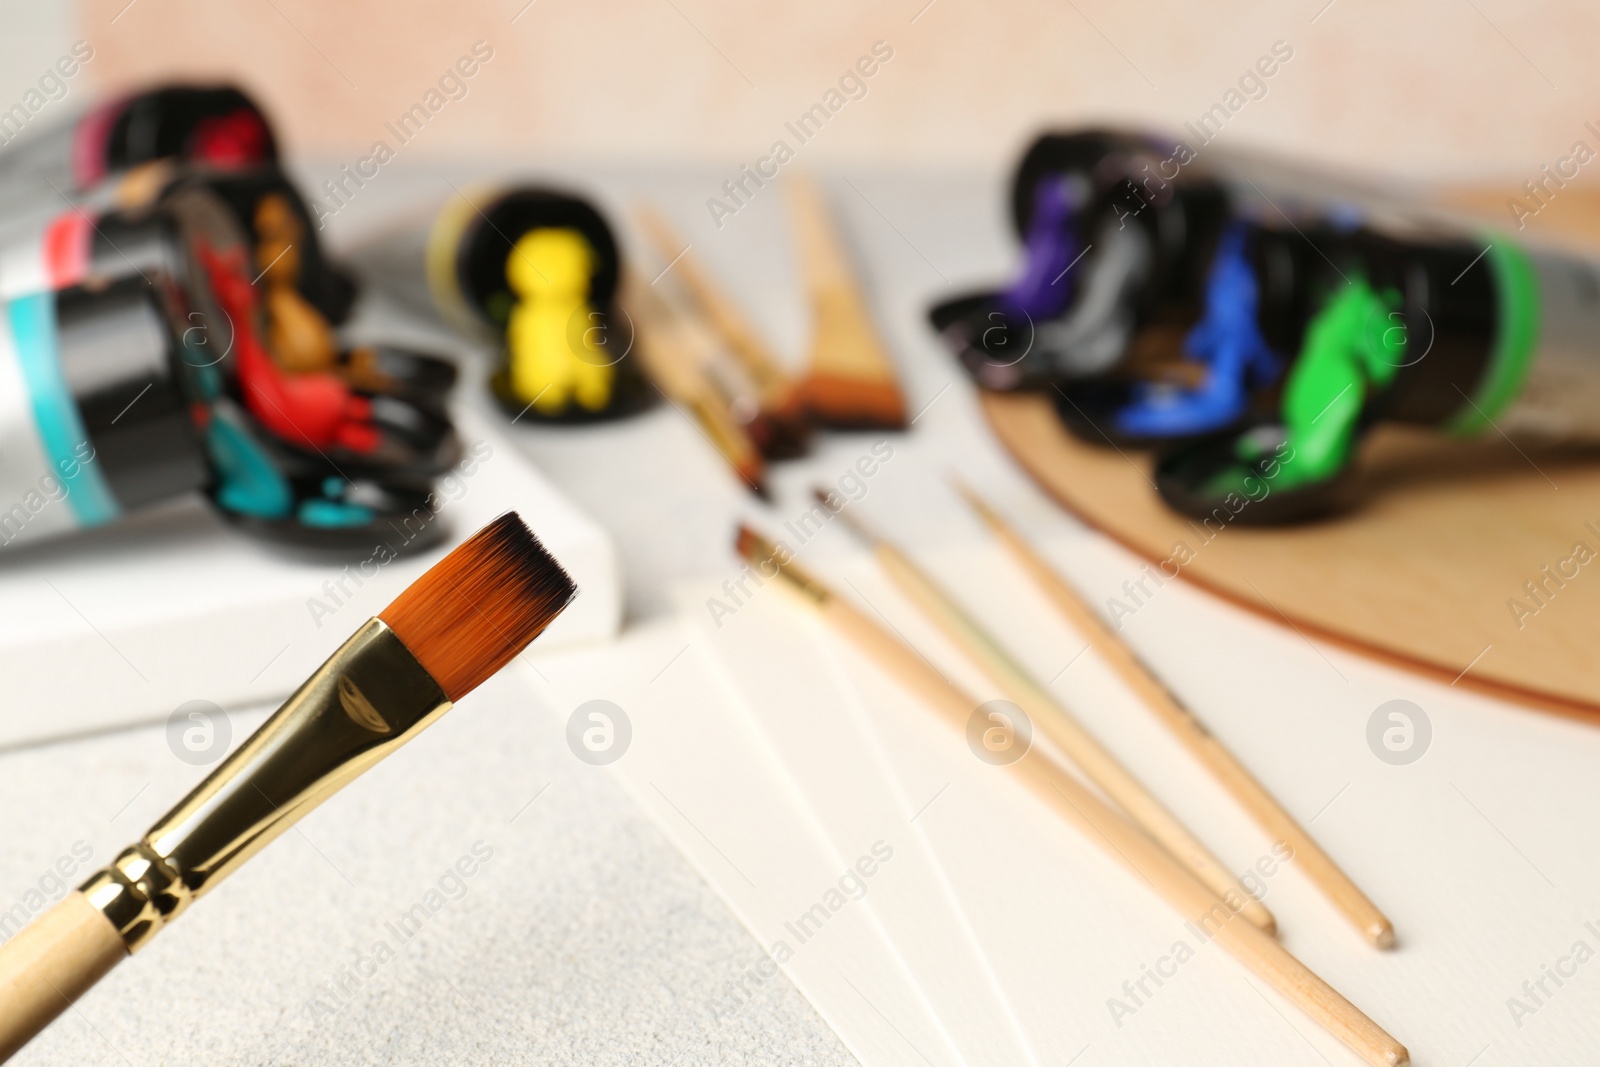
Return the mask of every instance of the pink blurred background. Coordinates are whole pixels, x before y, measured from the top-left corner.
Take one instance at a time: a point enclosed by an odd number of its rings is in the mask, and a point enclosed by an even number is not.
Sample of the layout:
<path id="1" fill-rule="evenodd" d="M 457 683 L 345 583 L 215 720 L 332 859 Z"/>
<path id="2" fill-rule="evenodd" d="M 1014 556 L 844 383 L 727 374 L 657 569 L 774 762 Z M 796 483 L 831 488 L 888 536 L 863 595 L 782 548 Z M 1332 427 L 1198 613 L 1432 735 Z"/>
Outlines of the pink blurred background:
<path id="1" fill-rule="evenodd" d="M 0 0 L 0 107 L 7 107 L 80 37 L 95 49 L 72 93 L 173 76 L 235 79 L 266 103 L 292 152 L 326 157 L 359 154 L 480 40 L 494 55 L 406 151 L 430 155 L 735 164 L 755 159 L 880 40 L 894 53 L 807 149 L 812 164 L 1004 168 L 1038 127 L 1093 118 L 1136 120 L 1176 129 L 1218 103 L 1277 41 L 1293 55 L 1230 117 L 1225 138 L 1374 172 L 1505 187 L 1508 196 L 1600 120 L 1593 42 L 1600 39 L 1600 6 L 1571 1 L 1435 0 L 1404 5 L 1357 0 L 1188 4 L 1099 0 L 932 0 L 716 3 L 711 0 L 485 0 L 429 5 L 299 0 L 90 0 L 54 5 Z"/>

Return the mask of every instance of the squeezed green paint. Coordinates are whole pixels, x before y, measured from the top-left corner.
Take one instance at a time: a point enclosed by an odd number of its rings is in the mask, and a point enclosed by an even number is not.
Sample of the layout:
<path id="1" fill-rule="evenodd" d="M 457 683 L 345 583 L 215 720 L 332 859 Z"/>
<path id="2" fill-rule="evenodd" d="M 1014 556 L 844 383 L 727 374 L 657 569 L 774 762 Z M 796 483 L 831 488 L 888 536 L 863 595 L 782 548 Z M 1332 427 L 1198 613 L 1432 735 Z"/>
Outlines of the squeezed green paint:
<path id="1" fill-rule="evenodd" d="M 1275 454 L 1289 457 L 1273 465 L 1272 489 L 1282 490 L 1331 480 L 1346 467 L 1352 456 L 1359 419 L 1369 392 L 1388 386 L 1403 363 L 1407 344 L 1406 329 L 1398 316 L 1399 294 L 1392 290 L 1376 291 L 1359 275 L 1334 294 L 1309 322 L 1301 352 L 1286 382 L 1281 409 L 1283 433 Z M 1259 465 L 1267 456 L 1260 435 L 1244 434 L 1233 445 L 1238 465 L 1225 468 L 1206 481 L 1204 492 L 1219 499 L 1260 487 Z"/>
<path id="2" fill-rule="evenodd" d="M 1275 487 L 1280 489 L 1327 480 L 1346 468 L 1354 448 L 1357 425 L 1369 392 L 1388 387 L 1403 364 L 1408 334 L 1399 316 L 1400 295 L 1392 290 L 1379 294 L 1358 276 L 1339 291 L 1310 322 L 1302 351 L 1286 384 L 1281 410 L 1288 440 L 1294 449 L 1294 462 L 1285 466 Z"/>

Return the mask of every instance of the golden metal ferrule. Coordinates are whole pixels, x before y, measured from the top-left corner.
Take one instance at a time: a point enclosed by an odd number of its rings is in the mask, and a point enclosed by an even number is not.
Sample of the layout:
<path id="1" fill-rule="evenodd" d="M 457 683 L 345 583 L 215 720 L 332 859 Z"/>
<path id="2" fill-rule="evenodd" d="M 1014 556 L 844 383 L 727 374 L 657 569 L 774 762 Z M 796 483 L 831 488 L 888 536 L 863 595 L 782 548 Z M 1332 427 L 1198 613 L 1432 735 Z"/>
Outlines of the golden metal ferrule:
<path id="1" fill-rule="evenodd" d="M 746 527 L 743 534 L 748 544 L 742 550 L 747 562 L 761 579 L 779 578 L 785 586 L 815 605 L 825 605 L 833 596 L 833 592 L 793 560 L 793 555 L 787 548 Z"/>
<path id="2" fill-rule="evenodd" d="M 92 876 L 80 889 L 120 932 L 130 951 L 136 951 L 191 903 L 329 796 L 411 738 L 452 706 L 441 688 L 385 624 L 375 617 L 363 626 L 251 736 L 184 799 L 108 867 Z"/>

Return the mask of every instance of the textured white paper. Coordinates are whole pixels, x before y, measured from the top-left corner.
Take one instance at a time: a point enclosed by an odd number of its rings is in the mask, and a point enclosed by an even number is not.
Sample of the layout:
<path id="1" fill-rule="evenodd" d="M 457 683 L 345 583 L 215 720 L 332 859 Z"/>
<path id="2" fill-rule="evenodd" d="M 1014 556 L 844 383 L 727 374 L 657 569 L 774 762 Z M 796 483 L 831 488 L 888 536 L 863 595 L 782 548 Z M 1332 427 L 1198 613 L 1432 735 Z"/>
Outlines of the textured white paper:
<path id="1" fill-rule="evenodd" d="M 1150 598 L 1125 632 L 1395 921 L 1402 947 L 1386 954 L 1369 947 L 1289 862 L 1264 881 L 1288 947 L 1411 1048 L 1416 1063 L 1522 1062 L 1546 1049 L 1594 1047 L 1597 989 L 1571 957 L 1576 940 L 1600 950 L 1592 889 L 1599 873 L 1593 852 L 1561 848 L 1556 824 L 1575 825 L 1600 797 L 1592 772 L 1600 740 L 1580 726 L 1508 709 L 1323 648 L 1175 585 Z M 1018 1020 L 1021 1042 L 1044 1062 L 1354 1064 L 1360 1060 L 1218 948 L 1196 937 L 1149 889 L 967 750 L 966 741 L 821 626 L 782 590 L 764 588 L 716 626 L 700 589 L 685 596 L 707 648 L 731 677 L 746 710 L 834 834 L 849 838 L 852 801 L 868 826 L 885 783 L 837 769 L 875 762 L 901 799 L 927 804 L 914 825 L 941 877 L 917 886 L 923 898 L 887 927 L 971 1062 L 983 1061 L 999 1018 Z M 1271 843 L 1097 660 L 996 546 L 969 546 L 926 552 L 922 561 L 1238 873 L 1270 854 Z M 819 555 L 807 562 L 983 701 L 998 696 L 866 559 Z M 923 971 L 951 947 L 922 945 L 909 914 L 942 908 L 997 982 L 1004 1014 L 972 1028 L 967 1000 L 980 976 Z M 1424 705 L 1434 727 L 1433 751 L 1411 766 L 1385 765 L 1366 746 L 1366 719 L 1384 701 L 1401 696 Z M 1118 564 L 1137 575 L 1121 552 L 1078 538 L 1047 545 L 1066 566 L 1095 573 L 1109 596 Z M 1558 965 L 1577 974 L 1560 987 L 1547 980 L 1536 1012 L 1513 1011 L 1510 997 L 1530 1005 L 1520 983 Z M 841 732 L 829 747 L 783 718 L 809 706 Z M 1553 798 L 1549 822 L 1528 819 L 1533 797 Z M 867 901 L 881 911 L 901 903 L 885 892 Z"/>
<path id="2" fill-rule="evenodd" d="M 723 997 L 691 1008 L 712 1014 L 739 1009 L 739 983 L 769 979 L 778 963 L 863 1063 L 873 1065 L 962 1064 L 947 1024 L 933 1013 L 913 971 L 892 949 L 871 902 L 885 882 L 911 863 L 907 840 L 884 840 L 895 853 L 866 882 L 866 896 L 848 901 L 802 940 L 791 927 L 884 835 L 865 825 L 857 838 L 837 846 L 752 732 L 689 628 L 665 623 L 635 631 L 616 646 L 562 654 L 539 663 L 551 706 L 576 710 L 591 700 L 610 700 L 628 717 L 632 735 L 627 751 L 612 766 L 628 790 L 722 896 L 769 953 L 735 970 Z"/>

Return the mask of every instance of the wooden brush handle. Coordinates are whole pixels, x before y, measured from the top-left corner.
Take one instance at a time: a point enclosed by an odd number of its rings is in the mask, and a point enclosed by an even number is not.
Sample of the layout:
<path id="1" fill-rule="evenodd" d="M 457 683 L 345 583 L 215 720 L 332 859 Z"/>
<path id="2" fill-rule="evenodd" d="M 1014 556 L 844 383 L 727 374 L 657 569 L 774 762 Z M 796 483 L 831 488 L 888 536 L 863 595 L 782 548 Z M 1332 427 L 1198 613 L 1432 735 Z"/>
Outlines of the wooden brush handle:
<path id="1" fill-rule="evenodd" d="M 1293 860 L 1373 945 L 1387 949 L 1395 946 L 1395 933 L 1391 922 L 1312 837 L 1223 743 L 1157 679 L 1147 666 L 1017 532 L 987 506 L 974 501 L 986 521 L 1047 598 L 1154 713 L 1274 840 L 1286 842 L 1293 850 Z"/>
<path id="2" fill-rule="evenodd" d="M 878 371 L 887 374 L 890 365 L 877 334 L 856 274 L 831 218 L 821 190 L 809 176 L 802 173 L 786 178 L 801 265 L 813 306 L 814 328 L 812 359 L 813 368 L 838 373 L 842 370 L 870 378 Z"/>
<path id="3" fill-rule="evenodd" d="M 786 175 L 784 184 L 792 217 L 801 266 L 808 288 L 813 296 L 834 291 L 854 292 L 855 288 L 854 272 L 836 231 L 821 189 L 808 174 L 797 172 Z"/>
<path id="4" fill-rule="evenodd" d="M 129 955 L 125 943 L 116 929 L 80 892 L 74 891 L 0 947 L 0 1063 L 10 1058 L 110 970 Z"/>
<path id="5" fill-rule="evenodd" d="M 1209 940 L 1215 940 L 1266 983 L 1331 1032 L 1374 1067 L 1399 1067 L 1410 1062 L 1406 1048 L 1258 927 L 1231 914 L 1206 887 L 1159 845 L 1034 749 L 1006 768 L 1024 787 L 1111 856 L 1123 863 Z M 823 604 L 824 617 L 863 653 L 934 708 L 959 732 L 978 703 L 949 683 L 913 650 L 851 605 L 834 597 Z"/>
<path id="6" fill-rule="evenodd" d="M 905 399 L 898 382 L 893 361 L 876 328 L 867 301 L 820 190 L 806 174 L 792 174 L 785 177 L 801 266 L 812 306 L 813 327 L 807 360 L 808 368 L 798 384 L 799 402 L 817 423 L 844 428 L 904 429 L 908 425 Z"/>
<path id="7" fill-rule="evenodd" d="M 765 461 L 752 439 L 732 413 L 727 398 L 714 385 L 708 375 L 709 343 L 703 334 L 636 273 L 625 272 L 621 288 L 623 305 L 634 320 L 638 333 L 636 348 L 645 372 L 667 399 L 689 413 L 697 426 L 745 484 L 758 493 L 764 492 Z"/>
<path id="8" fill-rule="evenodd" d="M 703 269 L 685 241 L 657 211 L 643 204 L 637 214 L 642 227 L 664 262 L 675 262 L 677 276 L 705 316 L 727 345 L 744 364 L 764 393 L 790 389 L 792 385 L 780 362 L 707 271 Z"/>
<path id="9" fill-rule="evenodd" d="M 1117 805 L 1214 893 L 1220 901 L 1232 896 L 1246 919 L 1271 934 L 1276 931 L 1276 921 L 1267 907 L 1248 893 L 1224 864 L 1045 688 L 1034 679 L 989 633 L 978 625 L 904 553 L 887 543 L 879 543 L 875 551 L 881 567 L 942 631 L 971 656 L 1009 698 L 1021 706 L 1044 733 Z"/>

